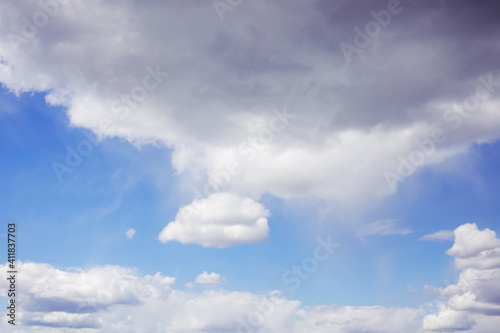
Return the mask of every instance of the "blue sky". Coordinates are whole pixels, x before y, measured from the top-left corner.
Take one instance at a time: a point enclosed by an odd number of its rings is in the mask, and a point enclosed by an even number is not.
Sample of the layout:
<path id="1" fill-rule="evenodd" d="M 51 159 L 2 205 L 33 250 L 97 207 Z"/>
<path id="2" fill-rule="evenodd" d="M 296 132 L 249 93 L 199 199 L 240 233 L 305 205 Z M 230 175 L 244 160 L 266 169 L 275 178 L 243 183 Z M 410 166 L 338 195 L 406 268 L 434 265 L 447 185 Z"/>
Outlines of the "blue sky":
<path id="1" fill-rule="evenodd" d="M 0 178 L 3 221 L 16 221 L 21 301 L 17 329 L 23 332 L 45 329 L 64 332 L 230 332 L 242 332 L 243 323 L 255 331 L 292 332 L 493 332 L 500 319 L 499 260 L 500 154 L 500 104 L 498 58 L 483 55 L 488 52 L 498 53 L 499 26 L 491 16 L 500 7 L 486 0 L 473 8 L 464 1 L 445 1 L 441 4 L 373 1 L 362 4 L 339 1 L 336 7 L 323 1 L 264 4 L 185 4 L 179 1 L 118 4 L 94 0 L 95 14 L 84 4 L 65 5 L 55 1 L 50 8 L 31 3 L 0 5 L 12 18 L 1 20 L 0 63 Z M 375 19 L 371 11 L 393 14 L 366 46 L 357 45 L 356 28 Z M 294 291 L 285 275 L 301 265 L 304 272 L 307 260 L 316 264 Z M 28 39 L 22 17 L 34 18 L 39 11 L 51 18 Z M 471 44 L 481 34 L 476 50 L 457 56 L 456 48 Z M 318 237 L 338 245 L 331 254 L 321 246 Z M 11 35 L 16 31 L 27 40 L 14 48 Z M 197 22 L 193 27 L 177 19 L 181 12 Z M 414 169 L 409 176 L 401 172 L 402 160 Z M 471 23 L 457 27 L 464 13 L 470 13 Z M 270 315 L 255 304 L 274 303 Z M 5 286 L 0 284 L 0 301 L 8 303 Z M 445 140 L 435 140 L 435 129 L 444 129 Z M 257 324 L 248 318 L 257 313 L 265 319 Z M 420 147 L 423 142 L 432 142 L 432 153 Z M 107 17 L 90 26 L 82 20 Z M 240 170 L 232 174 L 228 166 L 235 161 Z M 160 34 L 171 26 L 183 32 Z M 386 179 L 389 173 L 399 178 L 393 185 Z M 346 42 L 358 51 L 346 55 Z M 317 250 L 328 254 L 324 261 L 318 259 Z M 6 242 L 6 229 L 0 232 L 0 241 Z M 6 321 L 1 330 L 15 330 Z M 280 14 L 283 22 L 269 19 Z M 216 316 L 214 308 L 228 314 Z M 422 163 L 411 162 L 416 155 Z"/>

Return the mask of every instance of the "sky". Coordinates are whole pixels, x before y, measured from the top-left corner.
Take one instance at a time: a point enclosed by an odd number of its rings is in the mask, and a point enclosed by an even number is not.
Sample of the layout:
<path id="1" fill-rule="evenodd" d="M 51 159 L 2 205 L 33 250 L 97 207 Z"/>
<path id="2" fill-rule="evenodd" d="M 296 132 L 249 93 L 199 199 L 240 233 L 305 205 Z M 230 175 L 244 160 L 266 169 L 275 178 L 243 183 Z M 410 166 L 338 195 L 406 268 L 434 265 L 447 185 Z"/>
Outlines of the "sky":
<path id="1" fill-rule="evenodd" d="M 431 0 L 350 1 L 346 0 L 220 0 L 212 1 L 22 0 L 0 2 L 0 195 L 2 222 L 0 241 L 7 259 L 8 224 L 16 225 L 16 317 L 9 317 L 9 261 L 1 262 L 0 296 L 1 332 L 275 332 L 357 333 L 496 332 L 500 321 L 500 163 L 500 5 L 497 1 Z"/>

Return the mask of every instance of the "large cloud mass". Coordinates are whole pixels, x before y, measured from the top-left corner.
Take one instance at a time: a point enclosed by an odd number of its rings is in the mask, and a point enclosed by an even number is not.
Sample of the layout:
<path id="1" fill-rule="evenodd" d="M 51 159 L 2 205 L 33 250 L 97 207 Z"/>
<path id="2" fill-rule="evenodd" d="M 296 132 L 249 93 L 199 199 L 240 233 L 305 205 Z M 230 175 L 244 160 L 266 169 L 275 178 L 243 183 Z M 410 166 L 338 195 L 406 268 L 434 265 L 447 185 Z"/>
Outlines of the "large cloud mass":
<path id="1" fill-rule="evenodd" d="M 25 0 L 0 4 L 0 49 L 0 81 L 13 92 L 46 91 L 48 103 L 66 105 L 72 125 L 93 129 L 100 137 L 119 136 L 137 144 L 156 142 L 172 148 L 173 165 L 178 172 L 190 175 L 191 186 L 203 186 L 218 178 L 222 190 L 250 194 L 255 198 L 266 192 L 282 198 L 312 196 L 346 204 L 357 204 L 381 198 L 395 191 L 398 184 L 420 167 L 438 162 L 467 148 L 472 142 L 483 142 L 497 138 L 500 129 L 498 60 L 500 51 L 498 14 L 500 4 L 492 1 L 367 1 L 363 2 L 310 0 L 247 1 L 225 12 L 223 22 L 210 1 L 76 1 L 60 4 L 54 0 L 41 2 Z M 276 118 L 275 109 L 285 109 L 293 116 Z M 223 175 L 229 165 L 239 170 L 228 179 Z"/>

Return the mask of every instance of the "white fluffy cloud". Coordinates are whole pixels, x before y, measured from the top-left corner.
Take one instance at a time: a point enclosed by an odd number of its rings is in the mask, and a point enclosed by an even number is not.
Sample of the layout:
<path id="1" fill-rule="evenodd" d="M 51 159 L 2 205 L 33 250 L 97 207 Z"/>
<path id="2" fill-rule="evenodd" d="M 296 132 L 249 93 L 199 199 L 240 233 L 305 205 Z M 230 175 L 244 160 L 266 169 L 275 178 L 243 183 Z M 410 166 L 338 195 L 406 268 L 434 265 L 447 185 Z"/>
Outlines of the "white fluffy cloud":
<path id="1" fill-rule="evenodd" d="M 496 237 L 496 233 L 489 229 L 479 230 L 476 224 L 465 224 L 455 229 L 455 243 L 446 253 L 455 257 L 455 266 L 463 270 L 459 277 L 458 283 L 438 290 L 439 296 L 449 300 L 445 303 L 439 303 L 439 310 L 437 314 L 427 316 L 424 320 L 424 328 L 434 331 L 447 332 L 471 329 L 477 322 L 478 315 L 489 316 L 494 316 L 500 321 L 500 240 Z"/>
<path id="2" fill-rule="evenodd" d="M 472 329 L 476 324 L 476 322 L 468 313 L 464 312 L 457 311 L 450 309 L 443 305 L 439 306 L 439 313 L 426 316 L 423 320 L 423 329 L 430 331 L 443 332 L 447 332 L 466 331 Z"/>
<path id="3" fill-rule="evenodd" d="M 176 216 L 175 221 L 171 222 L 161 231 L 159 238 L 160 242 L 176 241 L 186 244 L 199 244 L 206 247 L 226 248 L 232 246 L 265 241 L 268 237 L 269 229 L 267 218 L 270 212 L 262 205 L 250 198 L 243 198 L 231 193 L 222 192 L 212 194 L 207 198 L 195 200 L 190 204 L 180 209 Z"/>
<path id="4" fill-rule="evenodd" d="M 234 159 L 240 168 L 223 190 L 250 194 L 254 199 L 267 192 L 282 198 L 313 196 L 340 203 L 357 205 L 392 194 L 400 182 L 423 166 L 434 164 L 465 150 L 473 143 L 497 139 L 500 127 L 499 106 L 499 75 L 495 77 L 497 50 L 488 46 L 497 43 L 490 32 L 479 41 L 464 31 L 468 28 L 493 30 L 497 23 L 483 24 L 488 9 L 465 1 L 444 3 L 441 7 L 403 4 L 403 11 L 365 50 L 362 56 L 355 55 L 348 67 L 340 46 L 342 42 L 353 43 L 355 25 L 371 20 L 370 11 L 387 8 L 387 0 L 353 5 L 349 2 L 299 1 L 247 2 L 229 14 L 232 18 L 221 23 L 211 2 L 157 1 L 130 1 L 74 0 L 53 10 L 46 23 L 34 29 L 22 17 L 33 23 L 44 11 L 36 1 L 1 1 L 0 9 L 0 50 L 0 82 L 13 92 L 45 91 L 48 103 L 65 106 L 72 125 L 94 130 L 100 137 L 118 136 L 136 144 L 158 143 L 172 149 L 172 163 L 178 173 L 188 175 L 188 188 L 205 186 Z M 294 115 L 293 119 L 276 123 L 273 110 L 285 107 Z M 459 26 L 460 33 L 455 33 L 455 10 L 467 12 L 469 20 Z M 432 141 L 435 128 L 444 128 L 443 140 Z M 468 96 L 479 103 L 468 112 L 464 101 Z M 23 40 L 17 47 L 11 45 L 14 34 Z M 413 50 L 426 50 L 425 58 Z M 477 66 L 470 66 L 469 58 L 476 59 Z M 384 175 L 388 172 L 395 174 L 389 181 Z M 455 57 L 457 49 L 461 49 L 462 57 Z M 491 83 L 480 83 L 479 75 Z M 480 60 L 482 53 L 492 56 Z"/>
<path id="5" fill-rule="evenodd" d="M 101 325 L 101 319 L 93 314 L 104 312 L 116 306 L 123 305 L 137 305 L 151 299 L 163 299 L 168 297 L 175 282 L 175 278 L 163 276 L 159 273 L 142 277 L 137 276 L 134 269 L 117 266 L 98 266 L 87 269 L 61 270 L 47 264 L 29 263 L 18 262 L 18 270 L 22 272 L 17 295 L 18 303 L 22 308 L 22 316 L 20 320 L 27 325 L 58 327 L 69 327 L 94 328 Z M 5 295 L 8 287 L 3 280 L 0 288 Z M 1 268 L 7 272 L 6 265 Z"/>
<path id="6" fill-rule="evenodd" d="M 199 274 L 196 278 L 194 282 L 198 284 L 201 284 L 216 285 L 225 283 L 225 279 L 219 274 L 214 272 L 208 274 L 205 270 L 203 273 Z"/>
<path id="7" fill-rule="evenodd" d="M 472 268 L 486 269 L 491 268 L 500 268 L 500 241 L 493 230 L 487 229 L 480 231 L 475 223 L 473 224 L 466 224 L 459 227 L 454 231 L 455 235 L 455 243 L 447 252 L 447 254 L 455 257 L 455 264 L 458 269 Z"/>
<path id="8" fill-rule="evenodd" d="M 23 274 L 20 293 L 24 298 L 19 298 L 20 314 L 19 332 L 37 331 L 47 329 L 51 332 L 93 332 L 97 331 L 126 333 L 147 332 L 181 332 L 188 333 L 211 332 L 293 332 L 297 333 L 318 332 L 350 333 L 354 330 L 379 333 L 421 332 L 417 318 L 419 313 L 418 309 L 373 307 L 347 307 L 335 306 L 301 307 L 299 301 L 286 299 L 278 291 L 256 294 L 245 292 L 231 292 L 223 290 L 210 290 L 199 293 L 186 293 L 171 289 L 174 279 L 159 275 L 139 277 L 130 269 L 114 266 L 97 267 L 87 270 L 58 270 L 46 264 L 26 263 L 18 265 Z M 6 282 L 1 281 L 1 289 L 5 292 Z M 0 328 L 8 328 L 3 320 Z"/>

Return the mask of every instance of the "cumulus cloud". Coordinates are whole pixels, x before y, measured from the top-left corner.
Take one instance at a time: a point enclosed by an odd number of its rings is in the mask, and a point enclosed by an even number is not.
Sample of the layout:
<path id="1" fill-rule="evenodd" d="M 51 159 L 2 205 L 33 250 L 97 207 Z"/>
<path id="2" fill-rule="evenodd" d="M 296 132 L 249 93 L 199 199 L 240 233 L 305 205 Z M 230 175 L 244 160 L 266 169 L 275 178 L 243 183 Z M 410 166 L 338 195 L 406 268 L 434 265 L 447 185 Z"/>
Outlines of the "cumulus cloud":
<path id="1" fill-rule="evenodd" d="M 474 222 L 473 224 L 465 224 L 459 227 L 454 231 L 455 237 L 455 244 L 447 251 L 447 255 L 454 256 L 456 267 L 461 269 L 468 268 L 478 268 L 483 269 L 500 267 L 500 239 L 497 238 L 495 231 L 488 229 L 480 231 Z"/>
<path id="2" fill-rule="evenodd" d="M 223 284 L 225 283 L 225 279 L 219 274 L 214 272 L 208 274 L 205 270 L 203 273 L 199 274 L 196 278 L 194 282 L 198 284 L 203 284 L 214 285 Z"/>
<path id="3" fill-rule="evenodd" d="M 19 285 L 23 298 L 20 302 L 23 326 L 19 324 L 19 332 L 37 331 L 49 328 L 51 332 L 92 332 L 96 331 L 128 333 L 143 332 L 182 332 L 186 333 L 209 332 L 247 332 L 251 331 L 294 332 L 321 332 L 350 333 L 354 330 L 380 333 L 421 332 L 417 318 L 419 310 L 405 308 L 323 306 L 303 308 L 299 301 L 286 299 L 280 292 L 273 291 L 259 294 L 221 290 L 208 290 L 201 293 L 187 293 L 171 289 L 175 279 L 159 275 L 140 277 L 135 274 L 133 269 L 114 266 L 97 267 L 86 270 L 60 270 L 46 264 L 22 263 L 18 269 L 23 272 L 23 283 Z M 213 278 L 212 274 L 203 274 L 205 281 Z M 5 292 L 6 282 L 1 281 L 0 288 Z M 86 308 L 75 308 L 78 304 L 88 304 Z M 0 328 L 6 328 L 6 322 L 2 321 Z M 103 297 L 99 296 L 99 291 L 103 291 Z"/>
<path id="4" fill-rule="evenodd" d="M 420 241 L 430 241 L 449 240 L 454 240 L 455 238 L 454 232 L 450 230 L 442 230 L 429 234 L 427 234 L 423 236 L 418 239 Z"/>
<path id="5" fill-rule="evenodd" d="M 195 200 L 190 204 L 180 209 L 176 216 L 175 221 L 171 222 L 161 231 L 159 238 L 160 242 L 176 241 L 186 244 L 199 244 L 205 247 L 225 248 L 242 244 L 261 242 L 266 240 L 269 232 L 268 221 L 269 211 L 261 204 L 250 198 L 244 198 L 231 193 L 222 192 L 212 194 L 207 198 Z"/>
<path id="6" fill-rule="evenodd" d="M 453 245 L 446 253 L 454 257 L 456 268 L 462 269 L 457 284 L 453 284 L 443 288 L 435 288 L 441 298 L 448 299 L 447 303 L 440 303 L 438 313 L 424 318 L 424 328 L 435 331 L 442 332 L 455 331 L 472 329 L 477 321 L 478 316 L 493 316 L 500 320 L 500 240 L 496 237 L 496 233 L 489 229 L 479 230 L 476 224 L 465 224 L 454 230 L 455 240 Z"/>
<path id="7" fill-rule="evenodd" d="M 433 314 L 426 316 L 423 320 L 423 328 L 428 331 L 445 332 L 449 332 L 464 331 L 472 329 L 475 326 L 476 322 L 468 313 L 452 310 L 444 306 L 440 308 L 439 314 Z"/>
<path id="8" fill-rule="evenodd" d="M 363 3 L 294 0 L 288 1 L 248 2 L 229 13 L 234 19 L 221 22 L 211 2 L 159 1 L 72 1 L 59 7 L 43 26 L 30 30 L 23 16 L 33 25 L 34 18 L 42 9 L 38 2 L 23 0 L 0 3 L 0 30 L 7 32 L 0 36 L 0 82 L 15 93 L 43 91 L 49 104 L 66 106 L 71 125 L 93 130 L 100 137 L 120 137 L 137 145 L 153 143 L 169 147 L 172 152 L 172 163 L 178 174 L 186 175 L 187 187 L 204 187 L 233 160 L 241 168 L 221 190 L 249 194 L 255 199 L 266 192 L 282 198 L 316 197 L 345 204 L 358 205 L 385 197 L 395 191 L 399 183 L 422 167 L 438 163 L 448 157 L 464 151 L 474 142 L 487 142 L 498 137 L 500 123 L 497 33 L 500 26 L 497 19 L 498 4 L 494 2 L 444 1 L 437 4 L 430 0 L 401 4 L 401 10 L 379 34 L 359 51 L 346 56 L 340 47 L 342 43 L 355 44 L 355 26 L 363 27 L 373 18 L 369 12 L 387 9 L 387 1 L 380 0 Z M 273 110 L 285 107 L 294 115 L 293 119 L 276 119 Z M 435 129 L 444 129 L 442 140 L 433 140 Z"/>
<path id="9" fill-rule="evenodd" d="M 136 275 L 135 269 L 116 266 L 99 266 L 86 269 L 63 270 L 55 268 L 47 264 L 17 262 L 18 269 L 22 274 L 22 281 L 19 285 L 19 298 L 23 315 L 21 321 L 29 325 L 56 327 L 68 327 L 93 328 L 102 325 L 94 314 L 107 311 L 113 307 L 121 305 L 139 305 L 150 299 L 164 299 L 168 297 L 175 282 L 175 278 L 163 276 L 159 273 L 142 277 Z M 0 288 L 6 295 L 7 286 L 5 281 L 0 284 Z M 8 270 L 5 264 L 2 269 Z"/>
<path id="10" fill-rule="evenodd" d="M 127 230 L 125 234 L 126 234 L 127 238 L 132 239 L 134 236 L 136 232 L 136 230 L 132 228 L 131 228 Z"/>

